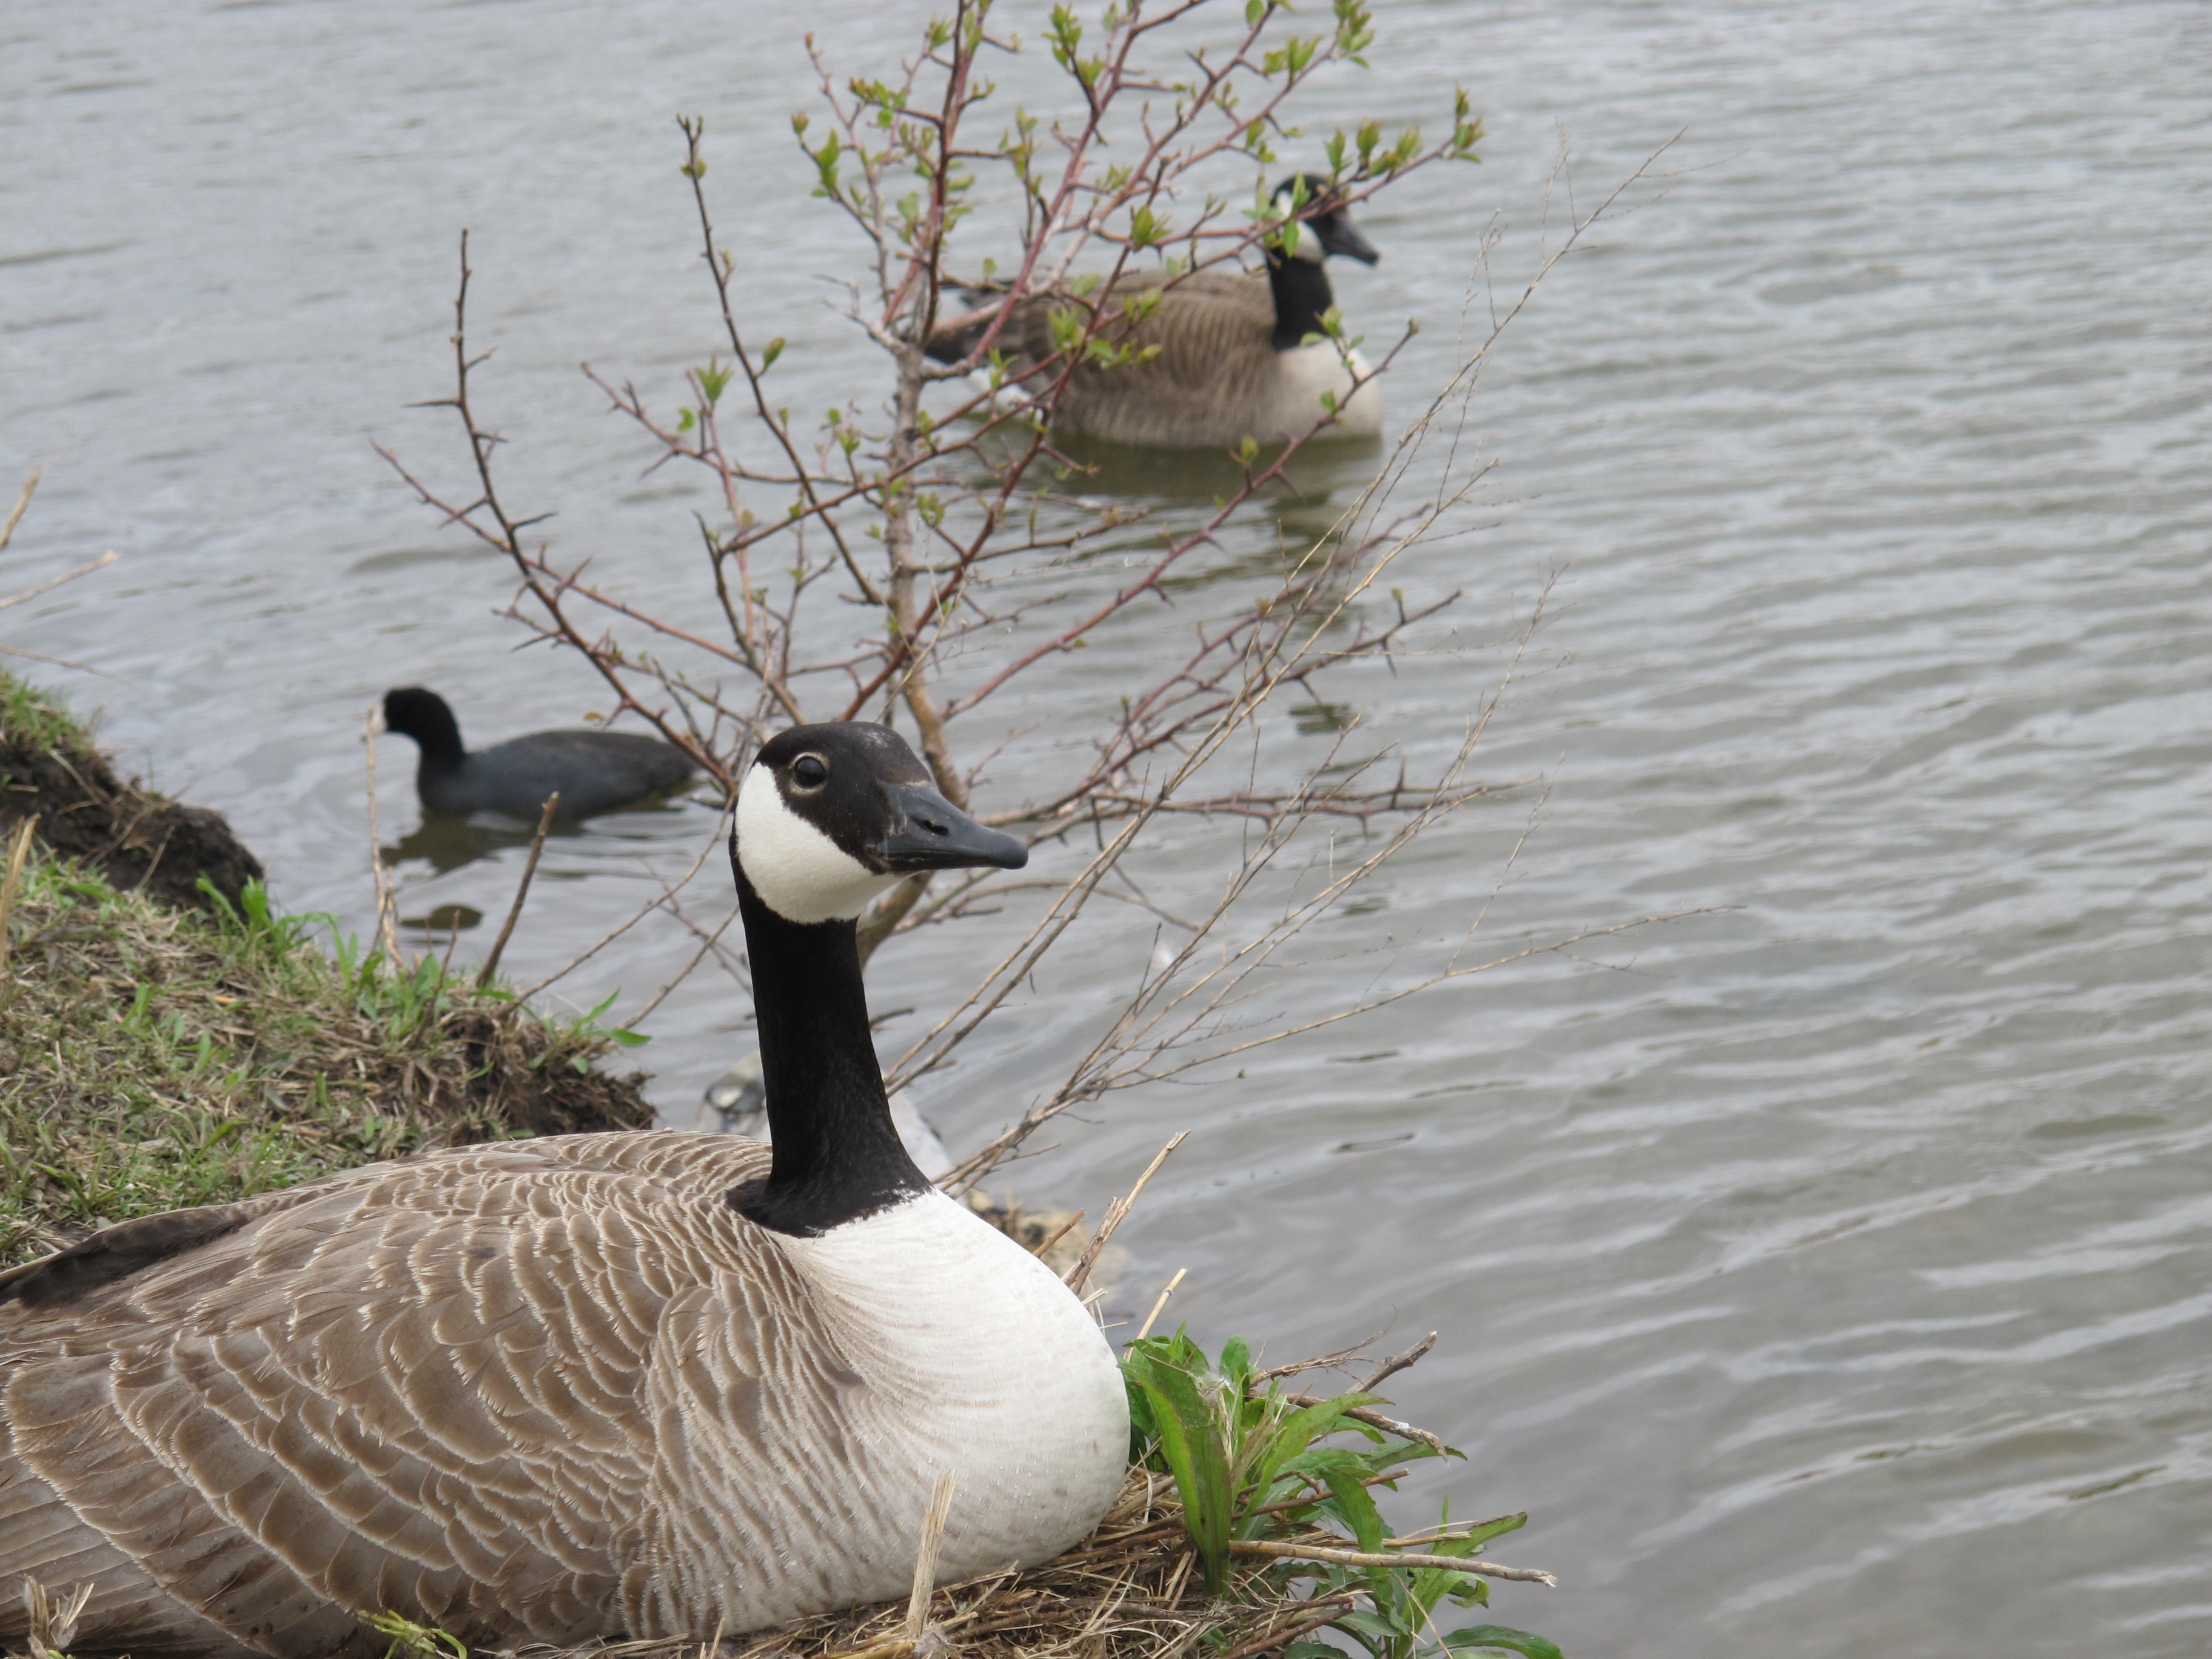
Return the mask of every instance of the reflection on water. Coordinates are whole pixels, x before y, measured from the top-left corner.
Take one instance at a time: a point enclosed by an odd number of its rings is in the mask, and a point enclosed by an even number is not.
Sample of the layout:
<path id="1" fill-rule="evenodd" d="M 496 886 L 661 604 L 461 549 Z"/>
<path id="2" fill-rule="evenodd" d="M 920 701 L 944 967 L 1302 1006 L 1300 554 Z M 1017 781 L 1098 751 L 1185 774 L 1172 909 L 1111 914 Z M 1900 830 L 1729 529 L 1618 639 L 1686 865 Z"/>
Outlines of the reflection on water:
<path id="1" fill-rule="evenodd" d="M 509 821 L 489 818 L 428 815 L 418 827 L 402 837 L 398 843 L 380 848 L 384 863 L 389 866 L 417 860 L 428 862 L 437 874 L 447 873 L 508 848 L 529 847 L 534 837 L 534 826 L 525 828 Z M 556 826 L 549 832 L 548 842 L 583 833 L 578 826 Z"/>
<path id="2" fill-rule="evenodd" d="M 448 903 L 437 906 L 421 916 L 400 918 L 400 926 L 442 937 L 472 929 L 483 922 L 483 913 L 471 906 Z"/>
<path id="3" fill-rule="evenodd" d="M 1076 499 L 1135 498 L 1164 505 L 1204 506 L 1224 500 L 1273 463 L 1282 446 L 1267 446 L 1249 465 L 1227 452 L 1151 449 L 1077 436 L 1054 445 L 1074 465 L 1054 472 L 1058 489 Z M 1317 515 L 1336 501 L 1338 514 L 1327 514 L 1320 521 L 1324 529 L 1376 475 L 1386 448 L 1381 438 L 1310 440 L 1289 457 L 1279 478 L 1262 488 L 1263 508 L 1277 515 Z"/>
<path id="4" fill-rule="evenodd" d="M 435 874 L 446 874 L 512 848 L 527 848 L 535 838 L 536 826 L 488 812 L 465 817 L 426 813 L 419 825 L 396 842 L 379 848 L 383 863 L 390 867 L 413 861 L 427 862 Z M 662 802 L 627 809 L 580 823 L 555 823 L 547 833 L 549 849 L 563 842 L 605 842 L 611 838 L 653 844 L 652 819 L 690 821 L 690 816 Z"/>

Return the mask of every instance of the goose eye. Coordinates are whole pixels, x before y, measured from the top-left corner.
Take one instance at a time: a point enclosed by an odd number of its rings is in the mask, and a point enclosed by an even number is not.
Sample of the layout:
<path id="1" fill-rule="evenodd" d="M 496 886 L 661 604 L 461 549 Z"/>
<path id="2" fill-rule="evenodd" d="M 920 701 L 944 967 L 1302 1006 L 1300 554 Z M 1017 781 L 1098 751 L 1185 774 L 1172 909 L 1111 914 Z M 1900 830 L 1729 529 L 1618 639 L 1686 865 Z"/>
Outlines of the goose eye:
<path id="1" fill-rule="evenodd" d="M 792 780 L 801 787 L 808 789 L 817 788 L 826 782 L 829 774 L 826 765 L 817 756 L 807 754 L 799 757 L 791 767 Z"/>

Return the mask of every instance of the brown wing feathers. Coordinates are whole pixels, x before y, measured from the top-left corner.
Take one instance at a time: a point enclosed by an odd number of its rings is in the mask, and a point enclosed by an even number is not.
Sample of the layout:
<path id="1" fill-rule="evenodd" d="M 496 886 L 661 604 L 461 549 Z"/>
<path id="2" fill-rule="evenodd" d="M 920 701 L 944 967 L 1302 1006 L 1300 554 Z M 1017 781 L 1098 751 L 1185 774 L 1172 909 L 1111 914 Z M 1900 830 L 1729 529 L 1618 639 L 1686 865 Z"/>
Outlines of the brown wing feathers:
<path id="1" fill-rule="evenodd" d="M 1097 303 L 1104 310 L 1097 336 L 1109 342 L 1159 348 L 1149 361 L 1105 367 L 1087 362 L 1077 368 L 1054 413 L 1054 428 L 1124 442 L 1188 446 L 1215 441 L 1224 419 L 1265 406 L 1276 368 L 1274 302 L 1267 278 L 1237 271 L 1210 270 L 1192 274 L 1170 285 L 1160 274 L 1127 273 Z M 1022 301 L 999 337 L 1013 379 L 1024 379 L 1054 355 L 1051 315 L 1084 302 L 1064 295 L 1041 295 Z M 949 321 L 933 334 L 927 350 L 939 361 L 959 362 L 974 350 L 997 311 L 986 307 Z M 1150 317 L 1132 323 L 1119 313 L 1122 301 L 1144 289 L 1165 287 Z"/>
<path id="2" fill-rule="evenodd" d="M 682 1413 L 679 1394 L 647 1398 L 647 1351 L 666 1320 L 700 1328 L 686 1362 L 738 1431 L 779 1432 L 743 1344 L 706 1340 L 708 1327 L 745 1319 L 699 1287 L 744 1236 L 714 1224 L 723 1190 L 762 1173 L 763 1150 L 729 1140 L 716 1153 L 640 1144 L 659 1137 L 594 1136 L 481 1149 L 358 1172 L 254 1204 L 127 1224 L 6 1282 L 0 1304 L 0 1577 L 30 1572 L 54 1588 L 91 1578 L 102 1588 L 83 1619 L 77 1650 L 369 1653 L 381 1649 L 356 1613 L 390 1608 L 476 1638 L 568 1640 L 653 1623 L 637 1535 L 653 1418 Z M 0 1638 L 21 1633 L 13 1596 L 0 1599 Z M 648 1207 L 659 1220 L 650 1248 L 639 1217 Z M 781 1265 L 748 1262 L 739 1281 Z"/>
<path id="3" fill-rule="evenodd" d="M 144 1217 L 109 1227 L 52 1256 L 0 1272 L 0 1304 L 13 1300 L 34 1307 L 78 1295 L 232 1231 L 255 1213 L 257 1206 L 233 1204 Z"/>

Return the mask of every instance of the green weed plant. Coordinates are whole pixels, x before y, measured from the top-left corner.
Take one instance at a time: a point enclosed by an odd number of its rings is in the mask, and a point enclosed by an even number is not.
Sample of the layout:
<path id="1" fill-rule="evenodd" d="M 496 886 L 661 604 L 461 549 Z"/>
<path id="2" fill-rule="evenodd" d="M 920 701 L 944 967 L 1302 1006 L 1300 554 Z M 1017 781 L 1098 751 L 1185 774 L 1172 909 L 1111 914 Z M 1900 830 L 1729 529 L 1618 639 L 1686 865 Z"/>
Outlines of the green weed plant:
<path id="1" fill-rule="evenodd" d="M 1263 1589 L 1279 1600 L 1292 1580 L 1307 1580 L 1306 1600 L 1344 1595 L 1346 1608 L 1321 1628 L 1346 1636 L 1374 1659 L 1452 1659 L 1460 1655 L 1505 1651 L 1532 1659 L 1560 1659 L 1559 1650 L 1546 1638 L 1492 1623 L 1437 1630 L 1439 1607 L 1487 1607 L 1488 1580 L 1455 1562 L 1474 1559 L 1483 1545 L 1525 1524 L 1525 1514 L 1454 1528 L 1447 1504 L 1433 1539 L 1414 1550 L 1392 1548 L 1373 1491 L 1393 1490 L 1408 1462 L 1459 1453 L 1391 1434 L 1352 1414 L 1383 1402 L 1380 1395 L 1351 1391 L 1309 1405 L 1288 1398 L 1273 1381 L 1260 1382 L 1245 1340 L 1230 1338 L 1216 1362 L 1181 1331 L 1131 1343 L 1121 1358 L 1132 1415 L 1132 1462 L 1172 1476 L 1207 1591 L 1218 1596 Z M 1322 1560 L 1271 1559 L 1241 1586 L 1235 1576 L 1238 1540 L 1280 1540 L 1399 1559 L 1390 1565 L 1354 1565 Z M 1318 1640 L 1289 1643 L 1285 1659 L 1342 1659 L 1343 1649 Z"/>

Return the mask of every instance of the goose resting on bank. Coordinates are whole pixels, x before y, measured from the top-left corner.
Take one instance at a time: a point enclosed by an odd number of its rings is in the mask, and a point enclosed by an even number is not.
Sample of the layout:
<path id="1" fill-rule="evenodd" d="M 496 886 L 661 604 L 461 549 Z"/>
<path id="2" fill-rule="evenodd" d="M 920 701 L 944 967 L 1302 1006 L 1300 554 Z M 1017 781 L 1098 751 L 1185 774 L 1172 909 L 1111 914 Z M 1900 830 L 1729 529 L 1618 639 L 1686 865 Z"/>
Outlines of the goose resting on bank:
<path id="1" fill-rule="evenodd" d="M 853 920 L 875 895 L 912 871 L 1024 863 L 1025 848 L 951 808 L 908 747 L 885 727 L 854 724 L 795 727 L 767 744 L 742 784 L 732 855 L 751 957 L 775 1145 L 670 1130 L 495 1143 L 357 1170 L 241 1203 L 122 1223 L 43 1261 L 0 1273 L 0 1639 L 22 1637 L 18 1581 L 94 1585 L 74 1652 L 369 1659 L 386 1646 L 356 1615 L 386 1609 L 488 1646 L 626 1637 L 700 1639 L 905 1593 L 938 1472 L 956 1476 L 940 1580 L 1057 1555 L 1089 1532 L 1124 1475 L 1128 1419 L 1119 1370 L 1097 1323 L 1048 1269 L 925 1181 L 892 1131 L 868 1024 Z"/>
<path id="2" fill-rule="evenodd" d="M 1370 437 L 1381 430 L 1381 396 L 1365 361 L 1352 352 L 1350 363 L 1363 381 L 1356 390 L 1340 347 L 1326 339 L 1306 344 L 1335 301 L 1322 262 L 1336 253 L 1373 265 L 1380 257 L 1334 199 L 1328 179 L 1304 174 L 1309 204 L 1291 252 L 1265 244 L 1266 274 L 1212 269 L 1188 275 L 1170 286 L 1164 272 L 1127 272 L 1091 304 L 1107 307 L 1097 337 L 1114 343 L 1159 348 L 1149 361 L 1104 367 L 1086 361 L 1073 374 L 1053 415 L 1053 432 L 1164 447 L 1231 447 L 1249 436 L 1266 443 L 1304 435 L 1324 417 L 1323 392 L 1335 395 L 1340 418 L 1316 436 Z M 1007 379 L 1042 391 L 1060 370 L 1036 368 L 1054 354 L 1052 314 L 1079 303 L 1063 295 L 1041 295 L 1021 301 L 992 345 L 1006 356 Z M 999 309 L 990 305 L 933 331 L 923 349 L 932 359 L 949 363 L 964 362 L 981 348 Z M 1120 302 L 1155 288 L 1162 290 L 1152 314 L 1133 325 L 1120 314 Z M 1272 198 L 1275 213 L 1291 216 L 1297 179 L 1285 179 Z"/>
<path id="3" fill-rule="evenodd" d="M 584 730 L 547 731 L 521 736 L 471 753 L 464 748 L 457 720 L 443 697 L 422 687 L 405 687 L 387 691 L 383 704 L 386 729 L 416 740 L 421 751 L 416 775 L 417 794 L 426 811 L 458 817 L 484 811 L 531 822 L 538 819 L 550 794 L 560 793 L 556 820 L 567 823 L 634 805 L 681 787 L 697 769 L 690 756 L 659 738 L 638 733 Z"/>

